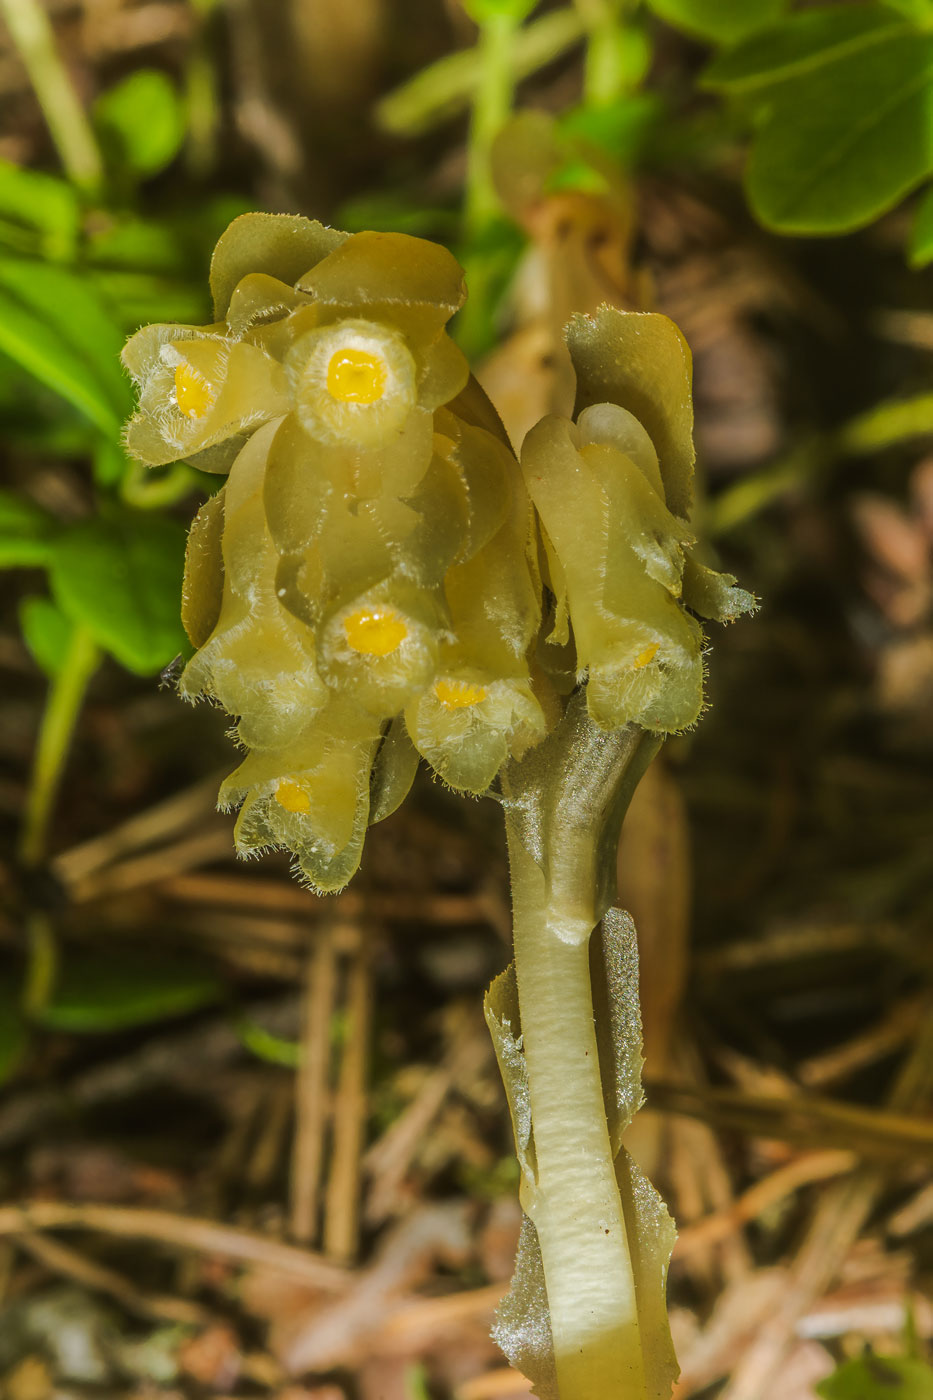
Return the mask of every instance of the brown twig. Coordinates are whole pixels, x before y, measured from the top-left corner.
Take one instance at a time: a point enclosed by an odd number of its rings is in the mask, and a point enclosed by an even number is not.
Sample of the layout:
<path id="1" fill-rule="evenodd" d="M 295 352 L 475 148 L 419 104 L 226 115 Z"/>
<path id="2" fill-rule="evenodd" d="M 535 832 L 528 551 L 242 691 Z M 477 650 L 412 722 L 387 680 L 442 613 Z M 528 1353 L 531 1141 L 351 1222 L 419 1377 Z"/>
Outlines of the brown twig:
<path id="1" fill-rule="evenodd" d="M 324 1247 L 328 1256 L 341 1261 L 349 1261 L 356 1255 L 358 1243 L 361 1164 L 367 1112 L 367 1068 L 369 1049 L 372 992 L 371 953 L 364 924 L 360 930 L 359 944 L 348 971 L 345 1012 L 346 1030 L 336 1088 L 333 1119 L 333 1143 L 325 1206 Z"/>
<path id="2" fill-rule="evenodd" d="M 725 1238 L 743 1224 L 752 1221 L 803 1186 L 833 1178 L 851 1171 L 858 1164 L 854 1153 L 842 1150 L 809 1153 L 796 1158 L 758 1181 L 736 1198 L 728 1208 L 716 1211 L 681 1228 L 675 1248 L 674 1259 L 682 1260 L 705 1246 Z"/>
<path id="3" fill-rule="evenodd" d="M 66 885 L 71 886 L 132 853 L 162 842 L 195 824 L 214 809 L 219 775 L 213 775 L 137 814 L 115 827 L 80 843 L 55 857 L 52 863 L 53 873 Z"/>
<path id="4" fill-rule="evenodd" d="M 197 1304 L 181 1298 L 144 1294 L 124 1275 L 95 1261 L 59 1241 L 39 1233 L 24 1233 L 15 1237 L 16 1245 L 45 1267 L 90 1289 L 113 1297 L 127 1310 L 141 1317 L 158 1321 L 201 1326 L 211 1320 L 211 1312 Z"/>
<path id="5" fill-rule="evenodd" d="M 768 1318 L 733 1374 L 720 1400 L 758 1400 L 779 1377 L 799 1320 L 830 1285 L 871 1212 L 886 1179 L 879 1168 L 865 1168 L 827 1189 L 815 1210 L 809 1230 L 791 1268 L 789 1281 L 778 1308 Z M 933 1019 L 928 1014 L 911 1052 L 901 1070 L 889 1100 L 892 1113 L 882 1116 L 896 1119 L 926 1103 L 933 1088 Z"/>
<path id="6" fill-rule="evenodd" d="M 700 1087 L 652 1081 L 646 1087 L 651 1108 L 697 1117 L 757 1137 L 837 1145 L 871 1157 L 893 1159 L 909 1157 L 933 1161 L 933 1124 L 895 1111 L 870 1109 L 824 1098 L 798 1096 L 793 1099 L 760 1098 L 729 1089 Z"/>
<path id="7" fill-rule="evenodd" d="M 324 1138 L 330 1111 L 330 1090 L 331 1026 L 337 990 L 337 961 L 333 926 L 329 922 L 316 932 L 306 966 L 300 1064 L 295 1083 L 295 1131 L 291 1169 L 290 1230 L 296 1241 L 309 1242 L 316 1236 L 324 1155 Z"/>
<path id="8" fill-rule="evenodd" d="M 14 1205 L 0 1206 L 0 1235 L 17 1236 L 43 1230 L 80 1229 L 148 1241 L 165 1246 L 220 1256 L 236 1264 L 261 1265 L 296 1277 L 328 1293 L 339 1294 L 346 1289 L 350 1275 L 337 1265 L 303 1249 L 210 1220 L 147 1208 L 64 1202 L 31 1201 Z"/>

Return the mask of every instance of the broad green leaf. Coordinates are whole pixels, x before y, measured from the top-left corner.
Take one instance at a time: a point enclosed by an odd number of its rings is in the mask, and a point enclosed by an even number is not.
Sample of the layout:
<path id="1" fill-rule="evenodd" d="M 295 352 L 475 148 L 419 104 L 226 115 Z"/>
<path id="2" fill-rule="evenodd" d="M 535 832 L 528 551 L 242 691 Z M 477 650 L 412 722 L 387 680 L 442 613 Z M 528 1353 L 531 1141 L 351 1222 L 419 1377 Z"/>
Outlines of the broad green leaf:
<path id="1" fill-rule="evenodd" d="M 890 36 L 909 32 L 909 28 L 896 13 L 878 4 L 858 4 L 810 10 L 791 16 L 778 26 L 758 34 L 715 58 L 701 75 L 701 86 L 739 96 L 759 96 L 784 83 L 822 73 L 829 84 L 832 80 L 832 65 L 861 52 L 872 50 Z"/>
<path id="2" fill-rule="evenodd" d="M 648 0 L 650 7 L 658 16 L 671 25 L 716 43 L 733 43 L 773 23 L 787 9 L 787 0 Z"/>
<path id="3" fill-rule="evenodd" d="M 32 501 L 11 491 L 0 490 L 0 568 L 19 567 L 44 567 L 49 562 L 54 540 L 59 528 L 54 518 Z"/>
<path id="4" fill-rule="evenodd" d="M 106 145 L 111 147 L 117 161 L 136 176 L 150 176 L 167 167 L 178 153 L 185 136 L 185 118 L 182 103 L 171 79 L 161 70 L 139 69 L 100 96 L 94 105 L 93 113 L 96 125 Z"/>
<path id="5" fill-rule="evenodd" d="M 159 672 L 186 645 L 179 617 L 186 532 L 178 522 L 151 512 L 122 510 L 110 516 L 83 522 L 62 535 L 53 555 L 49 577 L 56 602 L 71 619 L 86 626 L 96 641 L 129 670 L 145 676 Z"/>
<path id="6" fill-rule="evenodd" d="M 885 4 L 890 8 L 911 19 L 921 23 L 933 20 L 933 0 L 884 0 Z"/>
<path id="7" fill-rule="evenodd" d="M 41 596 L 29 596 L 22 599 L 19 606 L 20 627 L 28 650 L 43 672 L 50 678 L 58 674 L 68 649 L 73 631 L 73 625 L 51 599 Z"/>
<path id="8" fill-rule="evenodd" d="M 6 161 L 0 161 L 0 218 L 35 231 L 39 238 L 40 251 L 52 259 L 67 259 L 74 255 L 80 225 L 80 208 L 77 195 L 73 187 L 65 181 L 45 173 L 26 169 Z"/>
<path id="9" fill-rule="evenodd" d="M 195 1011 L 223 999 L 224 986 L 212 971 L 197 960 L 182 955 L 156 953 L 127 947 L 96 951 L 71 952 L 64 961 L 51 998 L 37 1018 L 45 1028 L 69 1032 L 110 1032 L 123 1030 Z"/>
<path id="10" fill-rule="evenodd" d="M 908 245 L 908 260 L 911 267 L 915 269 L 926 267 L 933 259 L 933 188 L 929 188 L 916 207 Z"/>
<path id="11" fill-rule="evenodd" d="M 94 268 L 91 277 L 93 283 L 117 310 L 121 335 L 133 332 L 141 325 L 156 322 L 179 322 L 185 324 L 203 324 L 211 320 L 211 308 L 205 285 L 187 284 L 176 279 L 123 269 Z"/>
<path id="12" fill-rule="evenodd" d="M 933 1400 L 933 1369 L 925 1362 L 916 1359 L 883 1357 L 869 1352 L 862 1357 L 845 1362 L 828 1378 L 816 1386 L 817 1393 L 827 1400 Z"/>
<path id="13" fill-rule="evenodd" d="M 87 251 L 88 258 L 95 265 L 155 273 L 177 274 L 185 271 L 185 251 L 169 223 L 161 220 L 131 217 L 114 219 L 90 234 Z"/>
<path id="14" fill-rule="evenodd" d="M 747 174 L 747 193 L 755 214 L 766 225 L 788 234 L 842 233 L 864 225 L 886 211 L 933 171 L 933 34 L 893 32 L 871 47 L 847 54 L 831 65 L 784 87 L 775 100 L 755 142 Z"/>
<path id="15" fill-rule="evenodd" d="M 25 259 L 1 258 L 0 263 L 0 348 L 30 373 L 82 411 L 98 427 L 110 434 L 117 433 L 132 404 L 132 395 L 118 360 L 124 337 L 111 314 L 84 277 L 56 265 Z"/>

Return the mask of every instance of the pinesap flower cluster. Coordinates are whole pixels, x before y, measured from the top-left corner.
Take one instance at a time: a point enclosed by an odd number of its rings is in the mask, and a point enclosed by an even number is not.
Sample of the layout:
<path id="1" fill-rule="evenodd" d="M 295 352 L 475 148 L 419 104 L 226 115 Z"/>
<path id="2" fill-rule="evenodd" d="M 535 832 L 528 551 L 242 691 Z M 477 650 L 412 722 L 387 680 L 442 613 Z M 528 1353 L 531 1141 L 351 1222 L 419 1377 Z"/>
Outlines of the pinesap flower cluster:
<path id="1" fill-rule="evenodd" d="M 343 887 L 358 866 L 367 825 L 394 810 L 411 786 L 419 755 L 454 789 L 485 792 L 505 762 L 519 758 L 557 723 L 574 674 L 586 679 L 591 714 L 605 728 L 631 722 L 667 732 L 693 723 L 702 702 L 701 631 L 694 614 L 731 617 L 752 601 L 727 579 L 690 563 L 690 358 L 669 320 L 605 310 L 573 324 L 568 337 L 583 396 L 577 422 L 548 417 L 528 435 L 520 466 L 497 416 L 446 329 L 465 296 L 461 269 L 446 249 L 406 235 L 368 232 L 346 235 L 299 216 L 252 214 L 237 219 L 219 241 L 210 270 L 216 322 L 208 327 L 152 325 L 134 334 L 123 359 L 138 388 L 139 410 L 126 429 L 127 450 L 151 466 L 182 459 L 228 478 L 199 512 L 189 538 L 181 612 L 195 651 L 179 683 L 186 698 L 212 697 L 230 714 L 246 758 L 221 787 L 221 805 L 241 807 L 235 838 L 241 854 L 279 846 L 292 852 L 303 877 L 321 891 Z M 676 363 L 658 387 L 633 345 L 631 320 Z"/>

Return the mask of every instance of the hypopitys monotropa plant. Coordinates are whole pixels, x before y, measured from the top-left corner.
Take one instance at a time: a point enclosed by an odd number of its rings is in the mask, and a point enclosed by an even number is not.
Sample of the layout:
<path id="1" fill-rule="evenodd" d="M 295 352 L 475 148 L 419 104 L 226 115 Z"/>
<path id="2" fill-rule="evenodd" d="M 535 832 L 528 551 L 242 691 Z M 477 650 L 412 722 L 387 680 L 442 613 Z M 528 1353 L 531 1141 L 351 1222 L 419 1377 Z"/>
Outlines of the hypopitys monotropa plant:
<path id="1" fill-rule="evenodd" d="M 231 714 L 246 758 L 221 787 L 221 806 L 240 806 L 235 842 L 242 855 L 284 847 L 314 889 L 336 891 L 356 872 L 368 824 L 386 817 L 407 795 L 420 755 L 452 789 L 496 796 L 505 811 L 513 889 L 515 961 L 491 988 L 485 1006 L 513 1116 L 525 1217 L 512 1292 L 500 1309 L 496 1333 L 503 1350 L 551 1400 L 632 1400 L 669 1394 L 675 1368 L 663 1297 L 673 1231 L 662 1203 L 621 1146 L 621 1134 L 640 1102 L 640 1033 L 634 929 L 612 905 L 615 843 L 632 789 L 666 734 L 692 726 L 703 706 L 702 618 L 730 619 L 752 606 L 751 596 L 691 557 L 692 417 L 689 350 L 665 317 L 605 309 L 572 322 L 566 335 L 579 382 L 575 421 L 549 416 L 530 431 L 518 462 L 497 415 L 446 330 L 465 295 L 460 267 L 445 249 L 401 234 L 336 232 L 304 218 L 256 214 L 237 219 L 219 241 L 210 272 L 216 322 L 209 327 L 150 325 L 131 338 L 123 358 L 139 389 L 140 411 L 127 428 L 127 449 L 153 466 L 183 458 L 228 479 L 197 515 L 190 536 L 181 610 L 195 652 L 180 677 L 185 697 L 211 696 Z"/>

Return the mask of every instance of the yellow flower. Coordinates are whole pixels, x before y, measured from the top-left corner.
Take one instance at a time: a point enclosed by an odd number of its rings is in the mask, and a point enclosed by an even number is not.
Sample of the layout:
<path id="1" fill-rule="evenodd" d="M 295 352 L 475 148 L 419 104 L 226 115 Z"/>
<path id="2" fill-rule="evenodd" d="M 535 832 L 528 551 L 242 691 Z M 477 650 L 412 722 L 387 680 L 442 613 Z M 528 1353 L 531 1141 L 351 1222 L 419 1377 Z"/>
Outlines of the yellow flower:
<path id="1" fill-rule="evenodd" d="M 211 696 L 231 714 L 247 757 L 221 790 L 224 805 L 242 805 L 235 839 L 243 854 L 278 845 L 293 852 L 303 876 L 318 889 L 338 888 L 356 869 L 367 822 L 390 812 L 410 785 L 419 751 L 447 783 L 473 793 L 487 789 L 503 763 L 544 736 L 548 684 L 530 673 L 541 610 L 533 518 L 517 462 L 496 415 L 446 330 L 463 297 L 462 272 L 447 250 L 403 235 L 367 233 L 349 236 L 292 216 L 248 215 L 234 222 L 219 242 L 210 273 L 217 321 L 207 328 L 149 326 L 132 338 L 124 358 L 140 389 L 140 410 L 126 433 L 128 448 L 152 464 L 183 456 L 230 476 L 221 491 L 203 507 L 190 534 L 182 616 L 196 650 L 180 680 L 185 697 Z"/>
<path id="2" fill-rule="evenodd" d="M 125 437 L 127 452 L 150 465 L 159 465 L 182 458 L 192 459 L 205 470 L 227 469 L 227 456 L 213 460 L 208 451 L 233 439 L 241 447 L 246 433 L 288 410 L 287 381 L 283 367 L 257 346 L 229 341 L 222 326 L 201 328 L 155 325 L 139 330 L 126 345 L 122 359 L 138 388 L 140 411 L 127 426 Z"/>
<path id="3" fill-rule="evenodd" d="M 568 329 L 568 343 L 578 378 L 577 423 L 554 416 L 544 419 L 527 435 L 521 456 L 526 485 L 541 519 L 551 588 L 557 600 L 554 640 L 565 642 L 572 627 L 579 679 L 586 679 L 588 711 L 607 730 L 631 722 L 656 732 L 675 732 L 695 723 L 703 703 L 703 634 L 696 614 L 728 619 L 754 606 L 754 598 L 733 586 L 735 581 L 687 560 L 694 538 L 687 520 L 691 506 L 693 466 L 690 354 L 677 328 L 665 316 L 620 312 L 604 306 L 595 317 L 576 317 Z"/>

